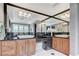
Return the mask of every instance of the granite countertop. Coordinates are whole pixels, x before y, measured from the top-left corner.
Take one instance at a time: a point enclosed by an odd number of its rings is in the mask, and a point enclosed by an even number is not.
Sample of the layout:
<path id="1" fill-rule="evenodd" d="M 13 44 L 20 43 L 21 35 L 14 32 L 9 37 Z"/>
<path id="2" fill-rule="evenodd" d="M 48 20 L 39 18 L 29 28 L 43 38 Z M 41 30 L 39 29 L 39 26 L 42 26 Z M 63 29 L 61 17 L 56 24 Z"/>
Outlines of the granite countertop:
<path id="1" fill-rule="evenodd" d="M 55 37 L 69 37 L 69 35 L 55 35 Z"/>
<path id="2" fill-rule="evenodd" d="M 34 35 L 20 35 L 18 36 L 20 39 L 25 38 L 34 38 Z"/>
<path id="3" fill-rule="evenodd" d="M 19 35 L 18 37 L 20 38 L 18 39 L 15 37 L 12 39 L 9 40 L 20 40 L 31 39 L 35 38 L 34 35 Z M 3 39 L 2 39 L 1 41 L 7 41 Z"/>
<path id="4" fill-rule="evenodd" d="M 69 38 L 69 32 L 57 32 L 53 33 L 54 37 L 65 38 Z"/>
<path id="5" fill-rule="evenodd" d="M 54 35 L 54 37 L 59 38 L 69 38 L 69 35 Z"/>

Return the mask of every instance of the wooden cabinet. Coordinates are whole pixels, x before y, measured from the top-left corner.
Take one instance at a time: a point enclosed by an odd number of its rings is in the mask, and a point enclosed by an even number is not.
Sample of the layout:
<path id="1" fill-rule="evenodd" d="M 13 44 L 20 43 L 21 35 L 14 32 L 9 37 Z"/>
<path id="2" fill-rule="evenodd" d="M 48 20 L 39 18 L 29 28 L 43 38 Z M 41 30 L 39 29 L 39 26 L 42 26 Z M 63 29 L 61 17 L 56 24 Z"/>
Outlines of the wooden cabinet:
<path id="1" fill-rule="evenodd" d="M 52 40 L 52 48 L 57 49 L 57 41 L 54 37 Z"/>
<path id="2" fill-rule="evenodd" d="M 57 51 L 58 49 L 61 53 L 62 51 L 62 47 L 63 43 L 62 45 L 62 39 L 58 38 L 56 39 L 57 41 Z"/>
<path id="3" fill-rule="evenodd" d="M 52 48 L 57 49 L 55 50 L 60 50 L 61 52 L 62 48 L 62 39 L 58 38 L 53 38 L 52 41 L 53 41 L 52 44 Z"/>
<path id="4" fill-rule="evenodd" d="M 25 40 L 17 40 L 16 45 L 17 43 L 17 55 L 22 55 L 20 56 L 28 55 L 29 56 L 34 54 L 35 53 L 36 45 L 36 39 L 27 39 Z"/>
<path id="5" fill-rule="evenodd" d="M 22 56 L 26 55 L 26 51 L 25 53 L 26 47 L 25 49 L 26 45 L 25 47 L 26 41 L 24 40 L 17 40 L 16 42 L 17 48 L 16 46 L 17 52 L 17 54 L 18 56 Z"/>
<path id="6" fill-rule="evenodd" d="M 34 39 L 30 38 L 32 39 L 25 39 L 21 40 L 23 39 L 19 40 L 12 40 L 4 41 L 0 41 L 0 55 L 5 56 L 17 56 L 15 55 L 20 56 L 27 56 L 28 55 L 29 56 L 35 54 L 36 46 L 36 39 L 32 38 Z"/>
<path id="7" fill-rule="evenodd" d="M 25 40 L 25 55 L 28 55 L 29 49 L 30 46 L 28 41 L 30 39 Z"/>
<path id="8" fill-rule="evenodd" d="M 15 56 L 16 54 L 16 42 L 14 41 L 2 41 L 2 56 Z"/>
<path id="9" fill-rule="evenodd" d="M 28 55 L 29 56 L 34 54 L 35 53 L 36 45 L 36 39 L 28 39 L 24 40 L 17 40 L 16 45 L 17 43 L 17 55 L 23 56 Z"/>
<path id="10" fill-rule="evenodd" d="M 29 56 L 35 54 L 36 48 L 36 39 L 30 39 L 29 41 L 29 38 L 27 42 L 28 46 L 27 49 L 28 47 L 27 55 Z"/>
<path id="11" fill-rule="evenodd" d="M 52 39 L 52 48 L 54 49 L 67 55 L 69 55 L 69 39 L 66 38 L 54 37 Z"/>
<path id="12" fill-rule="evenodd" d="M 1 40 L 0 43 L 0 57 L 1 55 L 1 47 L 2 49 L 1 44 Z"/>
<path id="13" fill-rule="evenodd" d="M 62 52 L 68 55 L 69 53 L 69 40 L 67 39 L 63 39 L 63 43 L 62 41 L 63 45 L 62 48 L 63 46 Z"/>

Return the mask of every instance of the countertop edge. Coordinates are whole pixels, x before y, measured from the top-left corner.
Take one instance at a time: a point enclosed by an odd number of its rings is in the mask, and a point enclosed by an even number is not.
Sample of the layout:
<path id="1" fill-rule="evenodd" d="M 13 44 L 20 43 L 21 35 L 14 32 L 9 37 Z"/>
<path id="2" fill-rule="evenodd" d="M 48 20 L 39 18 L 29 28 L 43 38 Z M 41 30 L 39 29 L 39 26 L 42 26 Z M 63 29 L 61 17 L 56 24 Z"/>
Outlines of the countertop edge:
<path id="1" fill-rule="evenodd" d="M 12 41 L 17 40 L 26 40 L 31 39 L 35 39 L 35 37 L 31 38 L 24 38 L 16 39 L 6 40 L 2 39 L 4 40 L 0 40 L 1 41 L 10 41 L 14 40 Z"/>

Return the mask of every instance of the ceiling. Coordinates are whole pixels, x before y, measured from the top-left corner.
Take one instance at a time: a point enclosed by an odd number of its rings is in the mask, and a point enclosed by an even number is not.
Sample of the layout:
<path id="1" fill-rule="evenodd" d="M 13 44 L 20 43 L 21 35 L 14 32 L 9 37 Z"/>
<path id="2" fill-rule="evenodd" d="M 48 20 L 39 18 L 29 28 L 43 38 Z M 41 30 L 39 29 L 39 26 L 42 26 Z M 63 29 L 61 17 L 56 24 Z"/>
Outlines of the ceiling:
<path id="1" fill-rule="evenodd" d="M 51 16 L 63 11 L 70 8 L 69 4 L 67 3 L 11 3 L 18 6 L 23 7 L 27 9 L 33 10 L 38 12 L 46 14 Z M 11 21 L 11 22 L 18 23 L 29 23 L 30 24 L 41 21 L 47 18 L 48 18 L 48 17 L 38 14 L 31 12 L 27 11 L 17 8 L 9 6 L 8 7 L 8 14 Z M 18 11 L 27 12 L 25 13 L 29 13 L 32 15 L 28 18 L 22 18 L 18 16 Z M 49 19 L 45 22 L 51 24 L 49 23 L 54 24 L 61 22 L 62 22 L 62 21 L 55 19 L 51 18 Z M 60 15 L 59 17 L 58 15 L 57 17 L 61 19 Z M 63 20 L 69 20 L 67 19 L 69 18 L 65 19 Z M 50 20 L 50 21 L 49 22 L 49 20 Z"/>
<path id="2" fill-rule="evenodd" d="M 62 23 L 64 22 L 53 18 L 50 18 L 50 19 L 43 22 L 44 23 L 49 26 L 52 25 L 60 23 Z"/>
<path id="3" fill-rule="evenodd" d="M 71 7 L 69 5 L 68 3 L 13 3 L 13 4 L 26 8 L 37 11 L 43 13 L 50 15 L 53 15 L 58 13 Z"/>
<path id="4" fill-rule="evenodd" d="M 68 21 L 70 20 L 70 11 L 67 11 L 67 12 L 60 14 L 56 16 L 55 17 Z"/>
<path id="5" fill-rule="evenodd" d="M 12 23 L 17 23 L 30 24 L 35 23 L 37 21 L 41 21 L 46 18 L 48 17 L 41 15 L 27 11 L 17 8 L 9 6 L 8 7 L 8 14 L 9 18 Z M 21 12 L 30 13 L 32 15 L 29 17 L 21 17 L 17 14 L 21 11 Z"/>

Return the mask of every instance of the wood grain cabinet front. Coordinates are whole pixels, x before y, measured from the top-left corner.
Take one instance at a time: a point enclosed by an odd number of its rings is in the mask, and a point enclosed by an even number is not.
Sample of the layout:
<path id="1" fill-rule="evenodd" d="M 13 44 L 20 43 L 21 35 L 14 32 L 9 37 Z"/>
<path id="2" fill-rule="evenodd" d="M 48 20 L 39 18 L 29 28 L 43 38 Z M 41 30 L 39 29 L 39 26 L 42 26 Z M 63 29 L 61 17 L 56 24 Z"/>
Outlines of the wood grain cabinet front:
<path id="1" fill-rule="evenodd" d="M 63 47 L 62 51 L 63 53 L 69 55 L 69 40 L 68 39 L 64 39 L 62 40 L 63 42 L 62 49 Z"/>
<path id="2" fill-rule="evenodd" d="M 67 38 L 53 37 L 52 40 L 52 48 L 54 49 L 67 55 L 69 55 L 69 39 Z"/>
<path id="3" fill-rule="evenodd" d="M 31 39 L 27 41 L 28 46 L 27 49 L 28 47 L 27 55 L 30 56 L 34 54 L 35 54 L 36 48 L 36 39 Z"/>
<path id="4" fill-rule="evenodd" d="M 30 56 L 34 54 L 36 49 L 36 39 L 28 39 L 24 40 L 17 40 L 16 45 L 17 43 L 17 55 L 23 56 L 28 55 L 26 56 Z"/>
<path id="5" fill-rule="evenodd" d="M 17 40 L 16 42 L 17 48 L 16 46 L 17 50 L 17 56 L 22 56 L 26 55 L 26 51 L 25 53 L 26 47 L 25 49 L 26 45 L 25 47 L 26 41 L 24 40 Z"/>
<path id="6" fill-rule="evenodd" d="M 5 56 L 30 56 L 34 54 L 35 54 L 36 50 L 35 52 L 36 48 L 36 39 L 32 38 L 34 39 L 27 39 L 23 40 L 25 39 L 21 40 L 17 40 L 5 41 L 0 41 L 0 55 Z"/>
<path id="7" fill-rule="evenodd" d="M 1 44 L 1 40 L 0 43 L 0 57 L 1 55 L 1 47 L 2 49 Z"/>
<path id="8" fill-rule="evenodd" d="M 2 56 L 15 56 L 16 54 L 16 42 L 14 41 L 2 41 Z"/>
<path id="9" fill-rule="evenodd" d="M 63 39 L 59 38 L 57 38 L 57 50 L 61 52 L 62 52 L 62 47 L 63 43 L 62 42 Z"/>
<path id="10" fill-rule="evenodd" d="M 52 38 L 52 48 L 57 49 L 57 40 L 54 38 Z"/>

